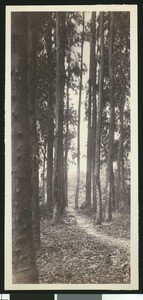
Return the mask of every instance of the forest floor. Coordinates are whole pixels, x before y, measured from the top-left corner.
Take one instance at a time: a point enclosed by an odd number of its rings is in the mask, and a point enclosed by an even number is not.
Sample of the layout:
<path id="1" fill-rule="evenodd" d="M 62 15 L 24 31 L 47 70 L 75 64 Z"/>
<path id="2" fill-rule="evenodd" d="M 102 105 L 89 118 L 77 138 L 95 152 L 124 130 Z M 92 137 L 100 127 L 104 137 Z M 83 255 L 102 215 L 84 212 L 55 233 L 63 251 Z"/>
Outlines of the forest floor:
<path id="1" fill-rule="evenodd" d="M 62 220 L 61 224 L 53 224 L 53 222 L 46 219 L 46 216 L 41 219 L 41 247 L 36 256 L 40 279 L 40 283 L 54 283 L 77 284 L 93 283 L 96 284 L 112 284 L 130 283 L 130 256 L 129 225 L 129 216 L 124 217 L 119 214 L 111 223 L 99 225 L 95 225 L 91 214 L 87 215 L 81 210 L 76 211 L 71 203 L 73 203 L 72 194 L 70 197 L 69 206 Z"/>

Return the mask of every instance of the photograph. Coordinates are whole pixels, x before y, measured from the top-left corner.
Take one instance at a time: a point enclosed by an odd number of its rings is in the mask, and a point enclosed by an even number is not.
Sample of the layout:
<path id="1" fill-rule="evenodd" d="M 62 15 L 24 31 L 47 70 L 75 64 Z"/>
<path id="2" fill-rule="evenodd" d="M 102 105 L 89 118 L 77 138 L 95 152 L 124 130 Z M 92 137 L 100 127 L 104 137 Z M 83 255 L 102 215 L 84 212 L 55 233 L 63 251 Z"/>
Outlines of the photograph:
<path id="1" fill-rule="evenodd" d="M 5 90 L 5 276 L 4 280 L 5 290 L 138 290 L 138 151 L 138 73 L 137 40 L 138 31 L 137 24 L 137 5 L 77 5 L 44 6 L 6 6 L 6 50 L 5 69 L 6 73 Z"/>

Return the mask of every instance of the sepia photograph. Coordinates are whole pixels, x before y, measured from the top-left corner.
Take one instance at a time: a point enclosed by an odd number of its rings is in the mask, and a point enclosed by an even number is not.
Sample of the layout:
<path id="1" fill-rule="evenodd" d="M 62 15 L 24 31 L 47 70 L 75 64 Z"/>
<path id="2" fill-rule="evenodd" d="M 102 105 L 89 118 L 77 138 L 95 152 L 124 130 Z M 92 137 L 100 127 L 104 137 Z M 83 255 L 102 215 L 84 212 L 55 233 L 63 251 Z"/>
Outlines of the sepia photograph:
<path id="1" fill-rule="evenodd" d="M 5 289 L 18 290 L 62 290 L 66 289 L 99 290 L 138 290 L 138 284 L 138 134 L 137 55 L 137 5 L 108 5 L 64 6 L 6 6 L 6 81 L 5 106 L 5 252 Z"/>

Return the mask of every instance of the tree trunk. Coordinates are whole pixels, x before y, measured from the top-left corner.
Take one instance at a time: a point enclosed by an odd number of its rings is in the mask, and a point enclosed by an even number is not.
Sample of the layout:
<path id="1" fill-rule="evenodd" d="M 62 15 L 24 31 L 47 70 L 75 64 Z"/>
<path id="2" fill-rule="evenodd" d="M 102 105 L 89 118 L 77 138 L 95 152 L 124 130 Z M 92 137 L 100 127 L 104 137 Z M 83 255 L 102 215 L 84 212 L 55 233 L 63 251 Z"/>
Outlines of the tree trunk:
<path id="1" fill-rule="evenodd" d="M 54 86 L 53 88 L 54 82 L 53 70 L 54 68 L 53 64 L 52 41 L 52 25 L 51 21 L 49 21 L 48 28 L 48 33 L 46 41 L 47 46 L 48 64 L 48 138 L 47 157 L 47 201 L 48 215 L 51 219 L 53 215 L 53 166 L 53 151 L 54 133 L 54 120 L 53 122 L 54 116 L 53 117 L 54 111 Z"/>
<path id="2" fill-rule="evenodd" d="M 114 83 L 113 64 L 113 12 L 110 12 L 110 22 L 109 41 L 109 89 L 110 107 L 110 111 L 109 130 L 109 142 L 108 151 L 107 170 L 107 214 L 106 218 L 109 223 L 112 219 L 112 204 L 114 201 L 114 182 L 113 163 L 113 155 L 114 135 L 115 118 L 114 105 Z"/>
<path id="3" fill-rule="evenodd" d="M 60 221 L 65 205 L 65 198 L 64 175 L 64 171 L 63 148 L 63 106 L 64 92 L 65 76 L 64 61 L 65 51 L 64 22 L 65 22 L 64 18 L 64 14 L 57 12 L 56 15 L 56 38 L 57 52 L 57 56 L 56 83 L 56 128 L 55 149 L 54 182 L 54 211 L 53 216 L 55 221 L 58 222 Z"/>
<path id="4" fill-rule="evenodd" d="M 92 76 L 93 94 L 93 106 L 92 123 L 92 174 L 93 192 L 93 208 L 96 213 L 96 193 L 95 188 L 96 190 L 95 184 L 95 180 L 94 176 L 95 172 L 95 156 L 96 138 L 96 128 L 97 116 L 96 99 L 96 70 L 97 64 L 96 60 L 95 47 L 95 43 L 96 25 L 96 12 L 93 12 L 93 25 L 94 23 L 93 30 L 93 43 L 94 47 L 93 52 L 93 60 L 92 64 L 93 68 L 92 73 L 93 71 Z"/>
<path id="5" fill-rule="evenodd" d="M 65 175 L 65 192 L 66 206 L 68 206 L 68 148 L 69 132 L 69 90 L 70 74 L 70 53 L 69 56 L 67 60 L 68 60 L 68 67 L 67 84 L 67 93 L 66 91 L 67 96 L 67 100 L 66 115 L 66 131 L 65 148 L 65 173 L 64 171 Z"/>
<path id="6" fill-rule="evenodd" d="M 46 141 L 44 141 L 44 145 L 43 156 L 43 204 L 47 203 L 46 202 L 45 195 L 45 169 L 46 155 Z"/>
<path id="7" fill-rule="evenodd" d="M 39 205 L 39 162 L 38 164 L 39 156 L 38 141 L 36 125 L 36 107 L 35 103 L 36 73 L 36 67 L 37 45 L 37 30 L 36 17 L 34 13 L 29 13 L 28 20 L 28 92 L 29 114 L 30 123 L 31 141 L 31 145 L 32 155 L 31 159 L 32 171 L 31 183 L 32 187 L 32 211 L 33 231 L 33 235 L 35 249 L 40 247 L 40 228 Z"/>
<path id="8" fill-rule="evenodd" d="M 95 33 L 95 18 L 96 14 L 93 12 L 92 11 L 91 22 L 91 29 L 90 48 L 90 57 L 89 76 L 89 93 L 88 112 L 88 129 L 87 148 L 87 162 L 86 181 L 86 207 L 89 208 L 91 207 L 91 171 L 93 160 L 94 162 L 93 155 L 93 147 L 94 145 L 92 137 L 93 137 L 92 133 L 91 120 L 91 106 L 93 102 L 92 99 L 92 97 L 94 97 L 94 113 L 95 111 L 95 94 L 93 95 L 93 84 L 95 88 L 95 84 L 94 82 L 95 78 Z"/>
<path id="9" fill-rule="evenodd" d="M 103 77 L 104 57 L 104 52 L 103 54 L 104 48 L 104 38 L 103 19 L 103 12 L 101 12 L 100 15 L 100 65 L 99 92 L 98 112 L 97 129 L 96 134 L 96 138 L 95 157 L 95 163 L 96 167 L 94 171 L 95 185 L 96 202 L 97 206 L 96 217 L 96 222 L 97 224 L 101 224 L 102 220 L 102 199 L 101 194 L 100 175 L 100 154 L 101 134 L 101 126 L 102 118 L 103 98 Z"/>
<path id="10" fill-rule="evenodd" d="M 121 189 L 121 185 L 122 179 L 121 178 L 122 172 L 121 172 L 123 168 L 122 167 L 123 151 L 123 114 L 124 108 L 124 104 L 123 102 L 120 106 L 120 133 L 119 142 L 118 159 L 118 163 L 117 176 L 117 180 L 116 197 L 116 210 L 118 211 L 120 207 L 120 201 Z"/>
<path id="11" fill-rule="evenodd" d="M 77 137 L 77 183 L 76 187 L 75 204 L 75 208 L 78 208 L 79 189 L 80 187 L 80 128 L 81 110 L 81 105 L 82 87 L 82 77 L 83 59 L 83 54 L 84 36 L 84 12 L 83 15 L 83 28 L 82 33 L 81 50 L 81 56 L 80 73 L 80 81 L 79 94 L 78 111 L 78 120 Z"/>
<path id="12" fill-rule="evenodd" d="M 31 207 L 32 203 L 31 198 L 31 154 L 30 131 L 28 104 L 28 92 L 27 81 L 28 63 L 27 59 L 28 51 L 27 47 L 28 41 L 28 21 L 26 15 L 23 13 L 12 13 L 12 30 L 11 43 L 12 54 L 11 60 L 12 64 L 11 69 L 12 91 L 11 89 L 12 97 L 12 252 L 13 274 L 13 283 L 21 284 L 22 283 L 38 283 L 38 276 L 33 245 L 32 226 L 32 214 Z"/>

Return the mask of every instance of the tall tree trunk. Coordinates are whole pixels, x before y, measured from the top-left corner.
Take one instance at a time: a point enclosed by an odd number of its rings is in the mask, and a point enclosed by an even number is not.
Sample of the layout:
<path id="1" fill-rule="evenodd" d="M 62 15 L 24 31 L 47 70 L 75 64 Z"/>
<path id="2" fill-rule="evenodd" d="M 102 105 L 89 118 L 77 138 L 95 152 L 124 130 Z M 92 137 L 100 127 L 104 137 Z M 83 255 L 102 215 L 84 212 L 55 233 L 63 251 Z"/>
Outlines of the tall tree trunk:
<path id="1" fill-rule="evenodd" d="M 64 28 L 65 24 L 64 23 L 65 21 L 64 14 L 57 12 L 56 15 L 56 38 L 57 52 L 56 85 L 56 127 L 55 150 L 55 154 L 54 177 L 54 216 L 53 216 L 55 221 L 58 222 L 60 221 L 65 205 L 65 196 L 64 177 L 64 173 L 63 150 L 63 104 L 64 94 L 65 74 L 64 63 L 65 49 L 65 45 Z"/>
<path id="2" fill-rule="evenodd" d="M 91 20 L 91 29 L 90 48 L 90 57 L 89 76 L 89 92 L 88 111 L 88 128 L 87 147 L 87 162 L 86 181 L 86 207 L 89 208 L 91 207 L 91 178 L 92 164 L 94 160 L 93 157 L 93 149 L 94 145 L 92 137 L 93 137 L 91 123 L 91 106 L 93 102 L 92 99 L 94 96 L 94 114 L 95 112 L 95 104 L 96 106 L 95 93 L 93 96 L 93 84 L 94 86 L 94 94 L 95 92 L 95 82 L 94 84 L 95 76 L 95 19 L 96 15 L 93 11 L 92 13 Z M 95 130 L 95 125 L 94 128 Z"/>
<path id="3" fill-rule="evenodd" d="M 114 83 L 113 64 L 113 12 L 110 12 L 110 22 L 109 41 L 109 89 L 110 107 L 110 111 L 109 130 L 109 142 L 108 151 L 107 170 L 107 221 L 111 221 L 112 219 L 112 204 L 114 201 L 114 182 L 113 163 L 113 155 L 114 135 L 115 118 L 114 105 Z"/>
<path id="4" fill-rule="evenodd" d="M 67 99 L 66 116 L 66 131 L 65 148 L 65 173 L 64 171 L 65 175 L 65 192 L 66 206 L 68 206 L 68 149 L 69 133 L 69 90 L 70 74 L 70 55 L 69 53 L 68 62 L 68 67 L 67 84 L 67 92 L 66 90 Z"/>
<path id="5" fill-rule="evenodd" d="M 82 88 L 82 77 L 83 59 L 83 55 L 84 37 L 84 12 L 83 15 L 83 28 L 82 33 L 81 50 L 81 56 L 80 73 L 80 81 L 79 94 L 78 111 L 78 120 L 77 137 L 77 183 L 76 187 L 75 204 L 75 208 L 78 208 L 79 189 L 80 187 L 80 129 L 81 111 L 81 106 Z"/>
<path id="6" fill-rule="evenodd" d="M 30 124 L 31 138 L 31 142 L 32 158 L 31 156 L 32 164 L 32 175 L 31 179 L 32 191 L 32 209 L 33 231 L 33 235 L 35 249 L 40 247 L 40 227 L 39 204 L 39 162 L 38 164 L 39 156 L 38 141 L 36 125 L 36 107 L 35 103 L 36 73 L 36 67 L 37 45 L 37 30 L 36 17 L 34 13 L 29 13 L 28 20 L 28 92 L 29 114 Z"/>
<path id="7" fill-rule="evenodd" d="M 96 167 L 94 171 L 95 188 L 96 198 L 97 209 L 96 214 L 96 222 L 97 224 L 101 224 L 102 220 L 102 199 L 101 194 L 100 175 L 100 154 L 101 134 L 101 125 L 102 119 L 103 99 L 103 77 L 104 57 L 104 37 L 103 18 L 103 12 L 101 12 L 100 15 L 100 61 L 100 65 L 99 84 L 99 92 L 98 111 L 98 116 L 97 125 L 96 138 L 95 157 L 95 163 Z"/>
<path id="8" fill-rule="evenodd" d="M 47 157 L 47 201 L 48 215 L 51 219 L 53 215 L 53 166 L 53 151 L 54 133 L 54 120 L 53 122 L 54 115 L 53 117 L 54 111 L 54 86 L 53 88 L 54 82 L 54 78 L 53 71 L 54 67 L 52 61 L 53 63 L 52 43 L 52 23 L 50 18 L 49 17 L 50 20 L 48 24 L 48 33 L 46 41 L 47 46 L 48 64 L 48 113 L 48 138 Z"/>
<path id="9" fill-rule="evenodd" d="M 124 107 L 124 103 L 121 103 L 120 108 L 120 133 L 119 142 L 118 159 L 118 163 L 116 164 L 118 164 L 117 168 L 118 166 L 117 173 L 117 180 L 116 197 L 116 210 L 118 211 L 120 207 L 120 202 L 121 190 L 121 186 L 122 178 L 121 180 L 122 173 L 123 172 L 121 172 L 123 168 L 122 167 L 123 151 L 123 115 Z"/>
<path id="10" fill-rule="evenodd" d="M 95 156 L 96 138 L 96 127 L 97 117 L 96 100 L 96 70 L 97 64 L 96 60 L 95 47 L 95 43 L 96 25 L 96 12 L 93 12 L 93 25 L 94 23 L 93 30 L 93 43 L 94 47 L 93 52 L 93 63 L 92 61 L 93 67 L 92 83 L 93 87 L 93 106 L 92 123 L 92 174 L 93 192 L 93 208 L 95 212 L 96 210 L 96 199 L 95 184 L 95 180 L 94 176 L 95 172 Z"/>
<path id="11" fill-rule="evenodd" d="M 33 245 L 32 224 L 32 214 L 31 207 L 32 203 L 31 198 L 31 154 L 30 131 L 28 104 L 28 95 L 27 78 L 28 64 L 27 57 L 28 53 L 27 49 L 28 39 L 28 23 L 27 16 L 23 13 L 12 13 L 12 33 L 11 40 L 12 44 L 11 46 L 12 54 L 11 60 L 12 64 L 11 69 L 12 91 L 11 89 L 12 97 L 12 252 L 13 274 L 13 283 L 38 283 L 38 276 Z"/>

